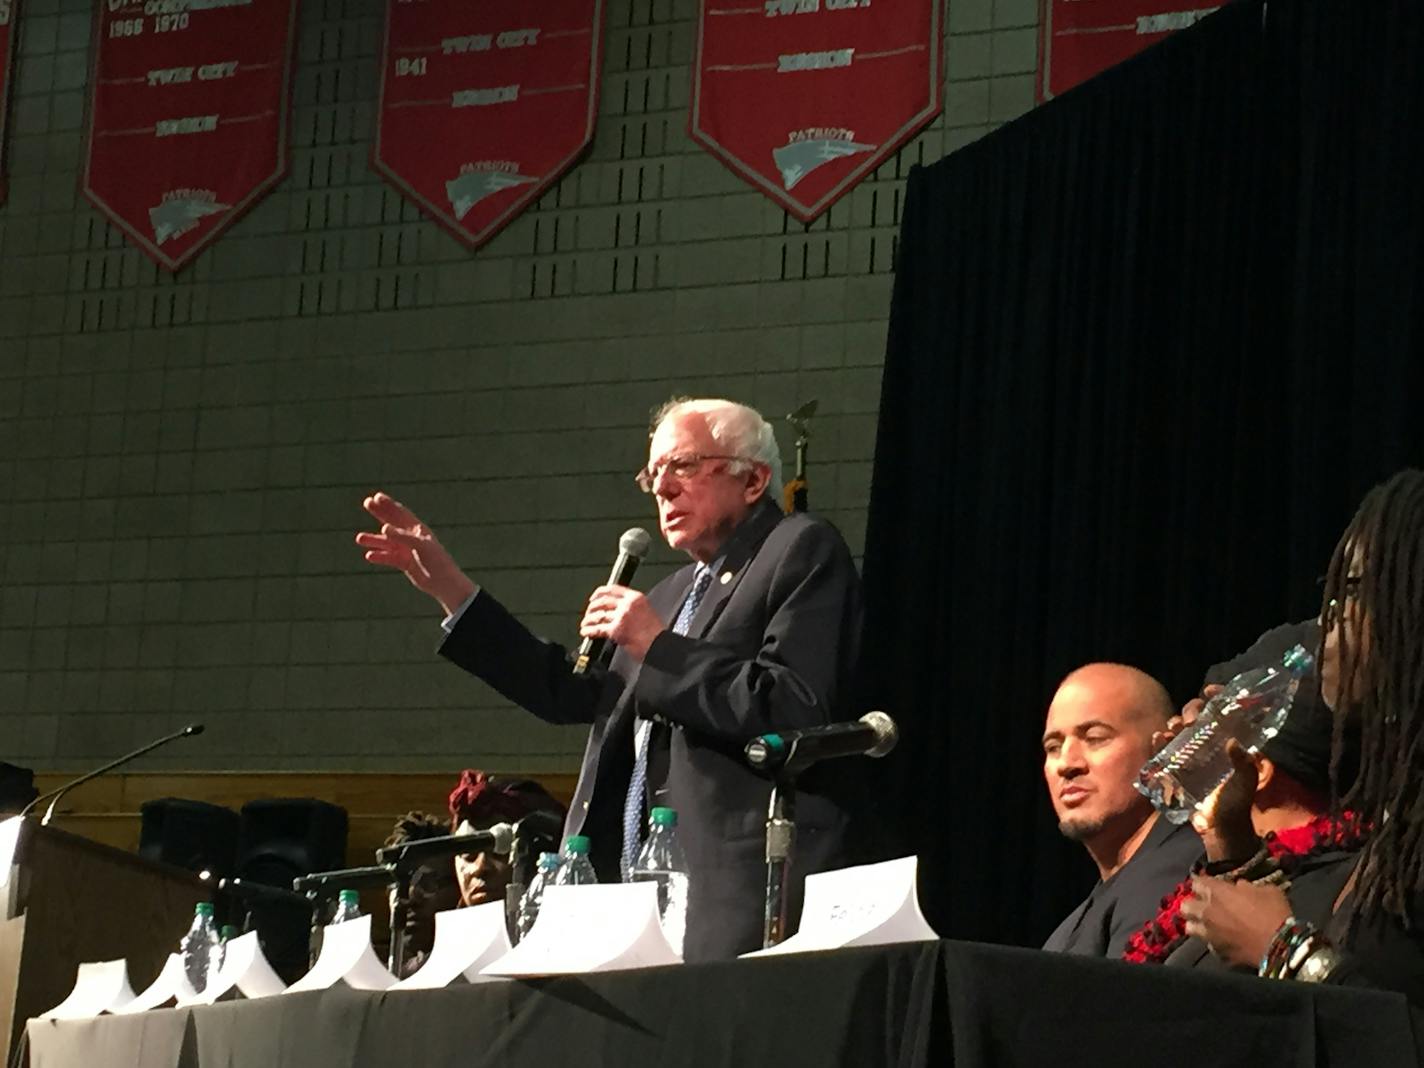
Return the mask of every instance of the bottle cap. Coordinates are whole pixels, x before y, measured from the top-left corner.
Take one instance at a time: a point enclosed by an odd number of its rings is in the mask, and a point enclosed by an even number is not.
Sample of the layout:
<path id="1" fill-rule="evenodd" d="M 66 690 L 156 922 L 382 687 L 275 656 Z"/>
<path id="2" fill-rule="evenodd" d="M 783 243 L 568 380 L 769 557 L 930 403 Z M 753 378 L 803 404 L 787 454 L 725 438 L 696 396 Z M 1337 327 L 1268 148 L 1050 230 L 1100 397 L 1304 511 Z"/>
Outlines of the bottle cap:
<path id="1" fill-rule="evenodd" d="M 339 891 L 338 900 L 340 905 L 357 904 L 359 901 L 359 891 L 352 889 L 343 889 Z"/>
<path id="2" fill-rule="evenodd" d="M 573 835 L 566 838 L 564 844 L 564 852 L 570 855 L 581 856 L 587 856 L 590 848 L 590 840 L 588 836 L 582 835 Z"/>
<path id="3" fill-rule="evenodd" d="M 1297 644 L 1285 654 L 1283 662 L 1285 667 L 1293 674 L 1300 677 L 1313 668 L 1314 658 L 1311 653 L 1307 651 L 1303 645 Z"/>
<path id="4" fill-rule="evenodd" d="M 652 826 L 661 827 L 676 827 L 678 820 L 676 809 L 661 806 L 652 808 L 650 816 L 650 822 Z"/>
<path id="5" fill-rule="evenodd" d="M 214 911 L 214 906 L 212 902 L 204 901 L 196 903 L 195 909 L 195 915 L 199 915 L 211 917 Z"/>
<path id="6" fill-rule="evenodd" d="M 239 936 L 239 932 L 237 927 L 230 924 L 226 924 L 221 927 L 220 937 L 224 942 L 235 938 Z"/>
<path id="7" fill-rule="evenodd" d="M 538 861 L 538 868 L 542 871 L 549 871 L 558 867 L 561 862 L 559 854 L 551 852 L 541 852 Z"/>

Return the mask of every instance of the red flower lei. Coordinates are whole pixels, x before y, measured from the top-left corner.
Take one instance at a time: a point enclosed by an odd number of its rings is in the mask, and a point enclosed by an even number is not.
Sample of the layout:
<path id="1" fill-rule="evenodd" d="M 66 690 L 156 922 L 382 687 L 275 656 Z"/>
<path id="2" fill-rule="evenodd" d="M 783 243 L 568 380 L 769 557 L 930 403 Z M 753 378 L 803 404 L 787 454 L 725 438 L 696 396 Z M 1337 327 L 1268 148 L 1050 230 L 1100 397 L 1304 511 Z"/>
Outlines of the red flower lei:
<path id="1" fill-rule="evenodd" d="M 1264 846 L 1274 858 L 1291 858 L 1292 862 L 1314 854 L 1338 849 L 1349 850 L 1359 849 L 1368 835 L 1354 814 L 1347 811 L 1337 818 L 1327 814 L 1302 825 L 1265 835 Z M 1180 913 L 1181 903 L 1191 892 L 1191 880 L 1189 876 L 1160 902 L 1160 912 L 1130 937 L 1124 950 L 1122 959 L 1134 963 L 1162 963 L 1186 938 L 1185 922 Z"/>

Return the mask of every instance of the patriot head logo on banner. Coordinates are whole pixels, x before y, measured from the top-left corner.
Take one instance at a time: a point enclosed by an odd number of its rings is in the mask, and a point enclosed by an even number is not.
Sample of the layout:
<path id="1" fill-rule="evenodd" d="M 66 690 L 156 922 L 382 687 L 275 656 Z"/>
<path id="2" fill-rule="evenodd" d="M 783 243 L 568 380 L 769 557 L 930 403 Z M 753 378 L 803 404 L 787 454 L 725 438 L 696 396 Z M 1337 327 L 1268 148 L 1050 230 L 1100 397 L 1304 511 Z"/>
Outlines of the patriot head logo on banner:
<path id="1" fill-rule="evenodd" d="M 433 219 L 470 247 L 482 245 L 551 185 L 573 164 L 592 138 L 597 109 L 602 0 L 546 0 L 533 6 L 512 0 L 489 0 L 476 6 L 457 0 L 388 0 L 374 167 Z"/>
<path id="2" fill-rule="evenodd" d="M 88 149 L 83 180 L 84 195 L 154 260 L 171 271 L 179 270 L 286 174 L 288 104 L 295 31 L 296 0 L 103 0 L 94 40 Z"/>
<path id="3" fill-rule="evenodd" d="M 689 127 L 692 138 L 803 222 L 812 220 L 940 113 L 942 77 L 940 0 L 702 0 Z"/>

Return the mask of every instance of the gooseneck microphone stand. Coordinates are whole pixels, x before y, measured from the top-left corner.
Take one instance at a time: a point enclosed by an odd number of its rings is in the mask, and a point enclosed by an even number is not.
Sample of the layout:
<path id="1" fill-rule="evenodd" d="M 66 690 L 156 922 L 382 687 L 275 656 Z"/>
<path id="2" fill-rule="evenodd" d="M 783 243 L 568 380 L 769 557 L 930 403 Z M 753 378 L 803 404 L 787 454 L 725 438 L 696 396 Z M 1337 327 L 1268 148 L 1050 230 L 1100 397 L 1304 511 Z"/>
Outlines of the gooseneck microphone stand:
<path id="1" fill-rule="evenodd" d="M 40 822 L 41 826 L 47 826 L 53 818 L 57 804 L 69 791 L 156 749 L 180 738 L 200 735 L 205 729 L 202 724 L 190 724 L 180 729 L 153 741 L 73 780 L 52 791 L 38 796 L 25 806 L 20 813 L 21 818 L 28 816 L 40 802 L 52 798 Z"/>
<path id="2" fill-rule="evenodd" d="M 743 749 L 748 765 L 772 781 L 766 825 L 765 857 L 767 866 L 763 948 L 770 948 L 788 937 L 790 904 L 793 891 L 791 873 L 796 837 L 795 815 L 797 774 L 822 760 L 850 756 L 882 757 L 893 748 L 899 735 L 893 719 L 883 712 L 872 710 L 853 723 L 839 723 L 803 730 L 764 734 L 749 741 Z"/>
<path id="3" fill-rule="evenodd" d="M 398 885 L 399 876 L 392 865 L 385 864 L 314 872 L 294 879 L 292 885 L 294 896 L 305 896 L 311 910 L 311 925 L 309 937 L 309 965 L 315 965 L 322 942 L 324 927 L 324 914 L 328 900 L 338 897 L 341 889 L 360 889 L 369 887 Z M 392 947 L 396 946 L 396 933 L 392 931 Z"/>
<path id="4" fill-rule="evenodd" d="M 786 939 L 789 920 L 792 858 L 796 839 L 795 814 L 796 793 L 794 776 L 778 776 L 773 781 L 766 824 L 766 839 L 765 854 L 767 869 L 764 911 L 764 929 L 763 948 L 769 948 Z"/>
<path id="5" fill-rule="evenodd" d="M 508 824 L 498 824 L 487 830 L 470 834 L 442 836 L 428 839 L 416 839 L 379 849 L 376 854 L 383 870 L 389 873 L 389 884 L 392 888 L 390 911 L 390 939 L 387 966 L 393 975 L 400 976 L 405 963 L 405 930 L 410 904 L 410 885 L 413 875 L 422 864 L 436 860 L 450 861 L 456 854 L 489 851 L 502 855 L 510 853 L 516 829 Z"/>

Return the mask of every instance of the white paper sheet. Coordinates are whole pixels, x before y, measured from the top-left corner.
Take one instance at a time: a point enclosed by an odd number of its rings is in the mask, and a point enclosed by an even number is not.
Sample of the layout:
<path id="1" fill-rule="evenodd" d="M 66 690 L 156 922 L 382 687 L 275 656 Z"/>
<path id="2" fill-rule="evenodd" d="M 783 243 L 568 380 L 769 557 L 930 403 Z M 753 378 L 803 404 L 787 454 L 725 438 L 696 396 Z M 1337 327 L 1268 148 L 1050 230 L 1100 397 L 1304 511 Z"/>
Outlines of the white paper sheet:
<path id="1" fill-rule="evenodd" d="M 937 935 L 924 918 L 917 897 L 917 857 L 909 857 L 810 875 L 806 879 L 801 924 L 797 933 L 776 946 L 741 955 L 753 957 L 839 948 L 938 939 Z"/>
<path id="2" fill-rule="evenodd" d="M 174 953 L 169 955 L 159 975 L 151 985 L 126 1004 L 108 1010 L 117 1014 L 132 1014 L 165 1005 L 170 1001 L 182 1002 L 194 1000 L 198 996 L 189 984 L 180 954 Z"/>
<path id="3" fill-rule="evenodd" d="M 241 996 L 249 1000 L 279 994 L 286 990 L 286 985 L 275 972 L 261 950 L 257 931 L 252 931 L 226 942 L 222 967 L 202 993 L 178 1000 L 178 1005 L 195 1004 L 212 1004 L 219 1000 Z"/>
<path id="4" fill-rule="evenodd" d="M 286 985 L 271 966 L 261 948 L 257 931 L 251 931 L 228 941 L 223 968 L 219 975 L 219 986 L 236 987 L 248 1000 L 282 994 L 286 989 Z"/>
<path id="5" fill-rule="evenodd" d="M 321 952 L 313 968 L 303 977 L 286 989 L 286 993 L 329 988 L 340 981 L 356 989 L 387 990 L 396 980 L 375 955 L 370 942 L 371 916 L 363 916 L 325 927 Z"/>
<path id="6" fill-rule="evenodd" d="M 81 1019 L 95 1017 L 106 1011 L 113 1012 L 132 1002 L 135 997 L 129 983 L 126 959 L 101 962 L 82 963 L 78 967 L 75 985 L 68 996 L 58 1005 L 36 1018 L 42 1019 Z"/>
<path id="7" fill-rule="evenodd" d="M 447 986 L 461 977 L 471 982 L 495 981 L 496 977 L 481 974 L 481 969 L 511 952 L 505 918 L 504 901 L 492 901 L 478 906 L 441 911 L 435 915 L 435 940 L 429 957 L 417 972 L 394 985 L 391 989 L 427 989 Z"/>
<path id="8" fill-rule="evenodd" d="M 8 884 L 15 861 L 15 856 L 22 826 L 24 821 L 19 815 L 0 821 L 0 889 Z"/>
<path id="9" fill-rule="evenodd" d="M 528 935 L 506 955 L 483 969 L 486 975 L 527 976 L 585 973 L 677 964 L 682 961 L 665 937 L 659 920 L 656 884 L 649 883 L 580 886 L 550 886 L 544 892 L 537 921 Z"/>

